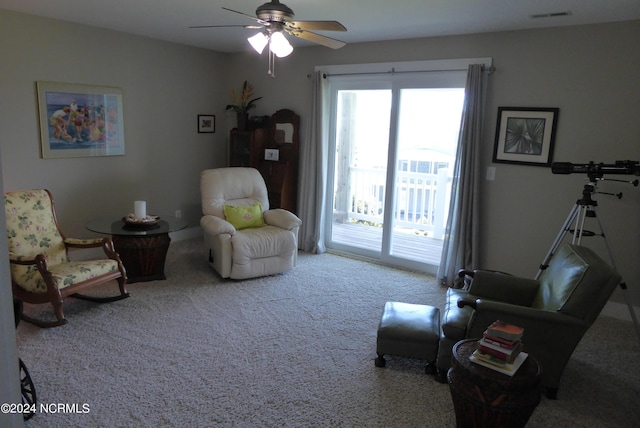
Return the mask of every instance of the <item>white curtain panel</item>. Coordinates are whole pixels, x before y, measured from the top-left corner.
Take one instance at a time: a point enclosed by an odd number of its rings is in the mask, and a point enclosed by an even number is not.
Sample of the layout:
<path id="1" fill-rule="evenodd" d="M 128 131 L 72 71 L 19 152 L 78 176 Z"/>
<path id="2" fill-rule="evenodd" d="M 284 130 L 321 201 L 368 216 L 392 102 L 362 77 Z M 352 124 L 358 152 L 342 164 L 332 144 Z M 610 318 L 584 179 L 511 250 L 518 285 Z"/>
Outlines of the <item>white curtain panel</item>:
<path id="1" fill-rule="evenodd" d="M 480 178 L 479 155 L 485 99 L 486 74 L 482 64 L 470 64 L 465 87 L 465 98 L 462 117 L 452 185 L 452 192 L 449 212 L 441 259 L 437 274 L 438 278 L 443 285 L 455 286 L 456 273 L 460 269 L 467 269 L 477 266 L 479 232 L 479 188 Z"/>
<path id="2" fill-rule="evenodd" d="M 326 190 L 327 160 L 327 144 L 323 144 L 323 117 L 327 117 L 324 113 L 328 110 L 327 101 L 325 72 L 317 71 L 311 76 L 312 86 L 312 97 L 309 116 L 310 120 L 306 130 L 305 144 L 301 145 L 299 173 L 299 190 L 298 201 L 299 217 L 303 220 L 299 232 L 299 248 L 307 252 L 316 253 L 322 253 L 326 251 L 324 243 L 324 231 L 325 215 L 324 205 Z"/>

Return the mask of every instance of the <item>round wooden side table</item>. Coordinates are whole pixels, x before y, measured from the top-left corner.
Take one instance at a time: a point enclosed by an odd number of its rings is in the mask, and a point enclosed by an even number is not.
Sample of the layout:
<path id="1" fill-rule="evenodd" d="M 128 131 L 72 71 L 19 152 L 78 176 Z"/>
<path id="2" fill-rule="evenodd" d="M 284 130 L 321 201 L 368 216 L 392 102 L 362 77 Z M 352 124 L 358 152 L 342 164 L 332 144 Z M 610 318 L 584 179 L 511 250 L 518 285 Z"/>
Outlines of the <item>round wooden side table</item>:
<path id="1" fill-rule="evenodd" d="M 132 283 L 146 281 L 162 280 L 166 279 L 164 269 L 166 257 L 171 240 L 168 233 L 187 228 L 187 221 L 173 217 L 165 216 L 156 224 L 149 227 L 143 227 L 129 226 L 121 220 L 115 220 L 111 217 L 95 219 L 88 222 L 85 226 L 88 230 L 103 234 L 111 234 L 115 250 L 119 255 L 126 269 L 128 278 L 127 283 Z"/>
<path id="2" fill-rule="evenodd" d="M 469 356 L 477 349 L 477 339 L 469 339 L 458 342 L 453 348 L 452 355 L 452 366 L 448 372 L 448 379 L 456 416 L 457 427 L 489 427 L 493 428 L 504 427 L 512 428 L 519 427 L 524 427 L 540 401 L 541 393 L 541 369 L 535 358 L 529 355 L 515 374 L 510 376 L 474 363 L 469 360 Z"/>

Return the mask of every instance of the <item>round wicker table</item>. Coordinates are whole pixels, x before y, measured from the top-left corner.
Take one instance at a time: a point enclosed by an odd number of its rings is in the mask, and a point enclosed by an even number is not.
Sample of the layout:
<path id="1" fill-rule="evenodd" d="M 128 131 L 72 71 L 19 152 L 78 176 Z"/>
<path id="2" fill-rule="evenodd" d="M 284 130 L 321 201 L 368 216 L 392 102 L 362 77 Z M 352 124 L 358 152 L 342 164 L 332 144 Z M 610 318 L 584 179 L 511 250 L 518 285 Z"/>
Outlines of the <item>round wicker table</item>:
<path id="1" fill-rule="evenodd" d="M 448 372 L 448 379 L 456 416 L 457 427 L 507 427 L 512 428 L 525 426 L 528 420 L 540 401 L 541 393 L 541 368 L 535 359 L 530 354 L 514 375 L 510 376 L 474 363 L 469 360 L 469 356 L 477 349 L 477 339 L 469 339 L 458 342 L 454 347 L 452 353 L 452 366 Z"/>

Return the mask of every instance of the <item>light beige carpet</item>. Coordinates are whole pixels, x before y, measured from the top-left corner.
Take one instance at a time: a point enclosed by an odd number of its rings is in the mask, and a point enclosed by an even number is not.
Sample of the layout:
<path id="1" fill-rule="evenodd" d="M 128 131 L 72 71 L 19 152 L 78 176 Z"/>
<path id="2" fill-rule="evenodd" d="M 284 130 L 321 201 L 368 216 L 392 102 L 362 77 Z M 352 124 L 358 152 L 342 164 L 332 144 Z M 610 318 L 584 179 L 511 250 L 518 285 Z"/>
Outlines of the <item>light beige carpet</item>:
<path id="1" fill-rule="evenodd" d="M 25 425 L 29 427 L 282 427 L 455 427 L 455 418 L 448 386 L 424 374 L 423 362 L 391 357 L 384 369 L 374 367 L 376 331 L 384 303 L 391 300 L 442 306 L 445 292 L 432 277 L 333 255 L 300 254 L 298 268 L 286 274 L 244 281 L 223 281 L 207 266 L 200 239 L 171 243 L 166 269 L 168 280 L 128 285 L 132 298 L 104 305 L 71 299 L 66 304 L 67 326 L 43 330 L 22 322 L 18 329 L 19 354 L 32 374 L 40 403 L 88 404 L 89 413 L 38 414 Z M 601 317 L 585 337 L 565 371 L 557 401 L 543 400 L 530 419 L 530 427 L 566 426 L 577 427 L 637 427 L 640 420 L 640 346 L 631 323 Z M 50 313 L 49 307 L 26 307 L 30 314 Z"/>

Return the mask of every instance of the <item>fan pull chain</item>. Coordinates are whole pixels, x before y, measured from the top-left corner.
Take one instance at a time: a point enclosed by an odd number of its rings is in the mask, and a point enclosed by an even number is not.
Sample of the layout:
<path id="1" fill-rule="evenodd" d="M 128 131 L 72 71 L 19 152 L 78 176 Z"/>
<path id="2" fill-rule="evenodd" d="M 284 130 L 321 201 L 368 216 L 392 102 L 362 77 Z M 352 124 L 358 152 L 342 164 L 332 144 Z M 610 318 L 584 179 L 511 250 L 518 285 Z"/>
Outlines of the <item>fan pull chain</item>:
<path id="1" fill-rule="evenodd" d="M 268 75 L 269 75 L 273 78 L 275 78 L 275 56 L 271 49 L 270 44 L 269 46 L 268 59 L 269 63 L 268 68 Z"/>

